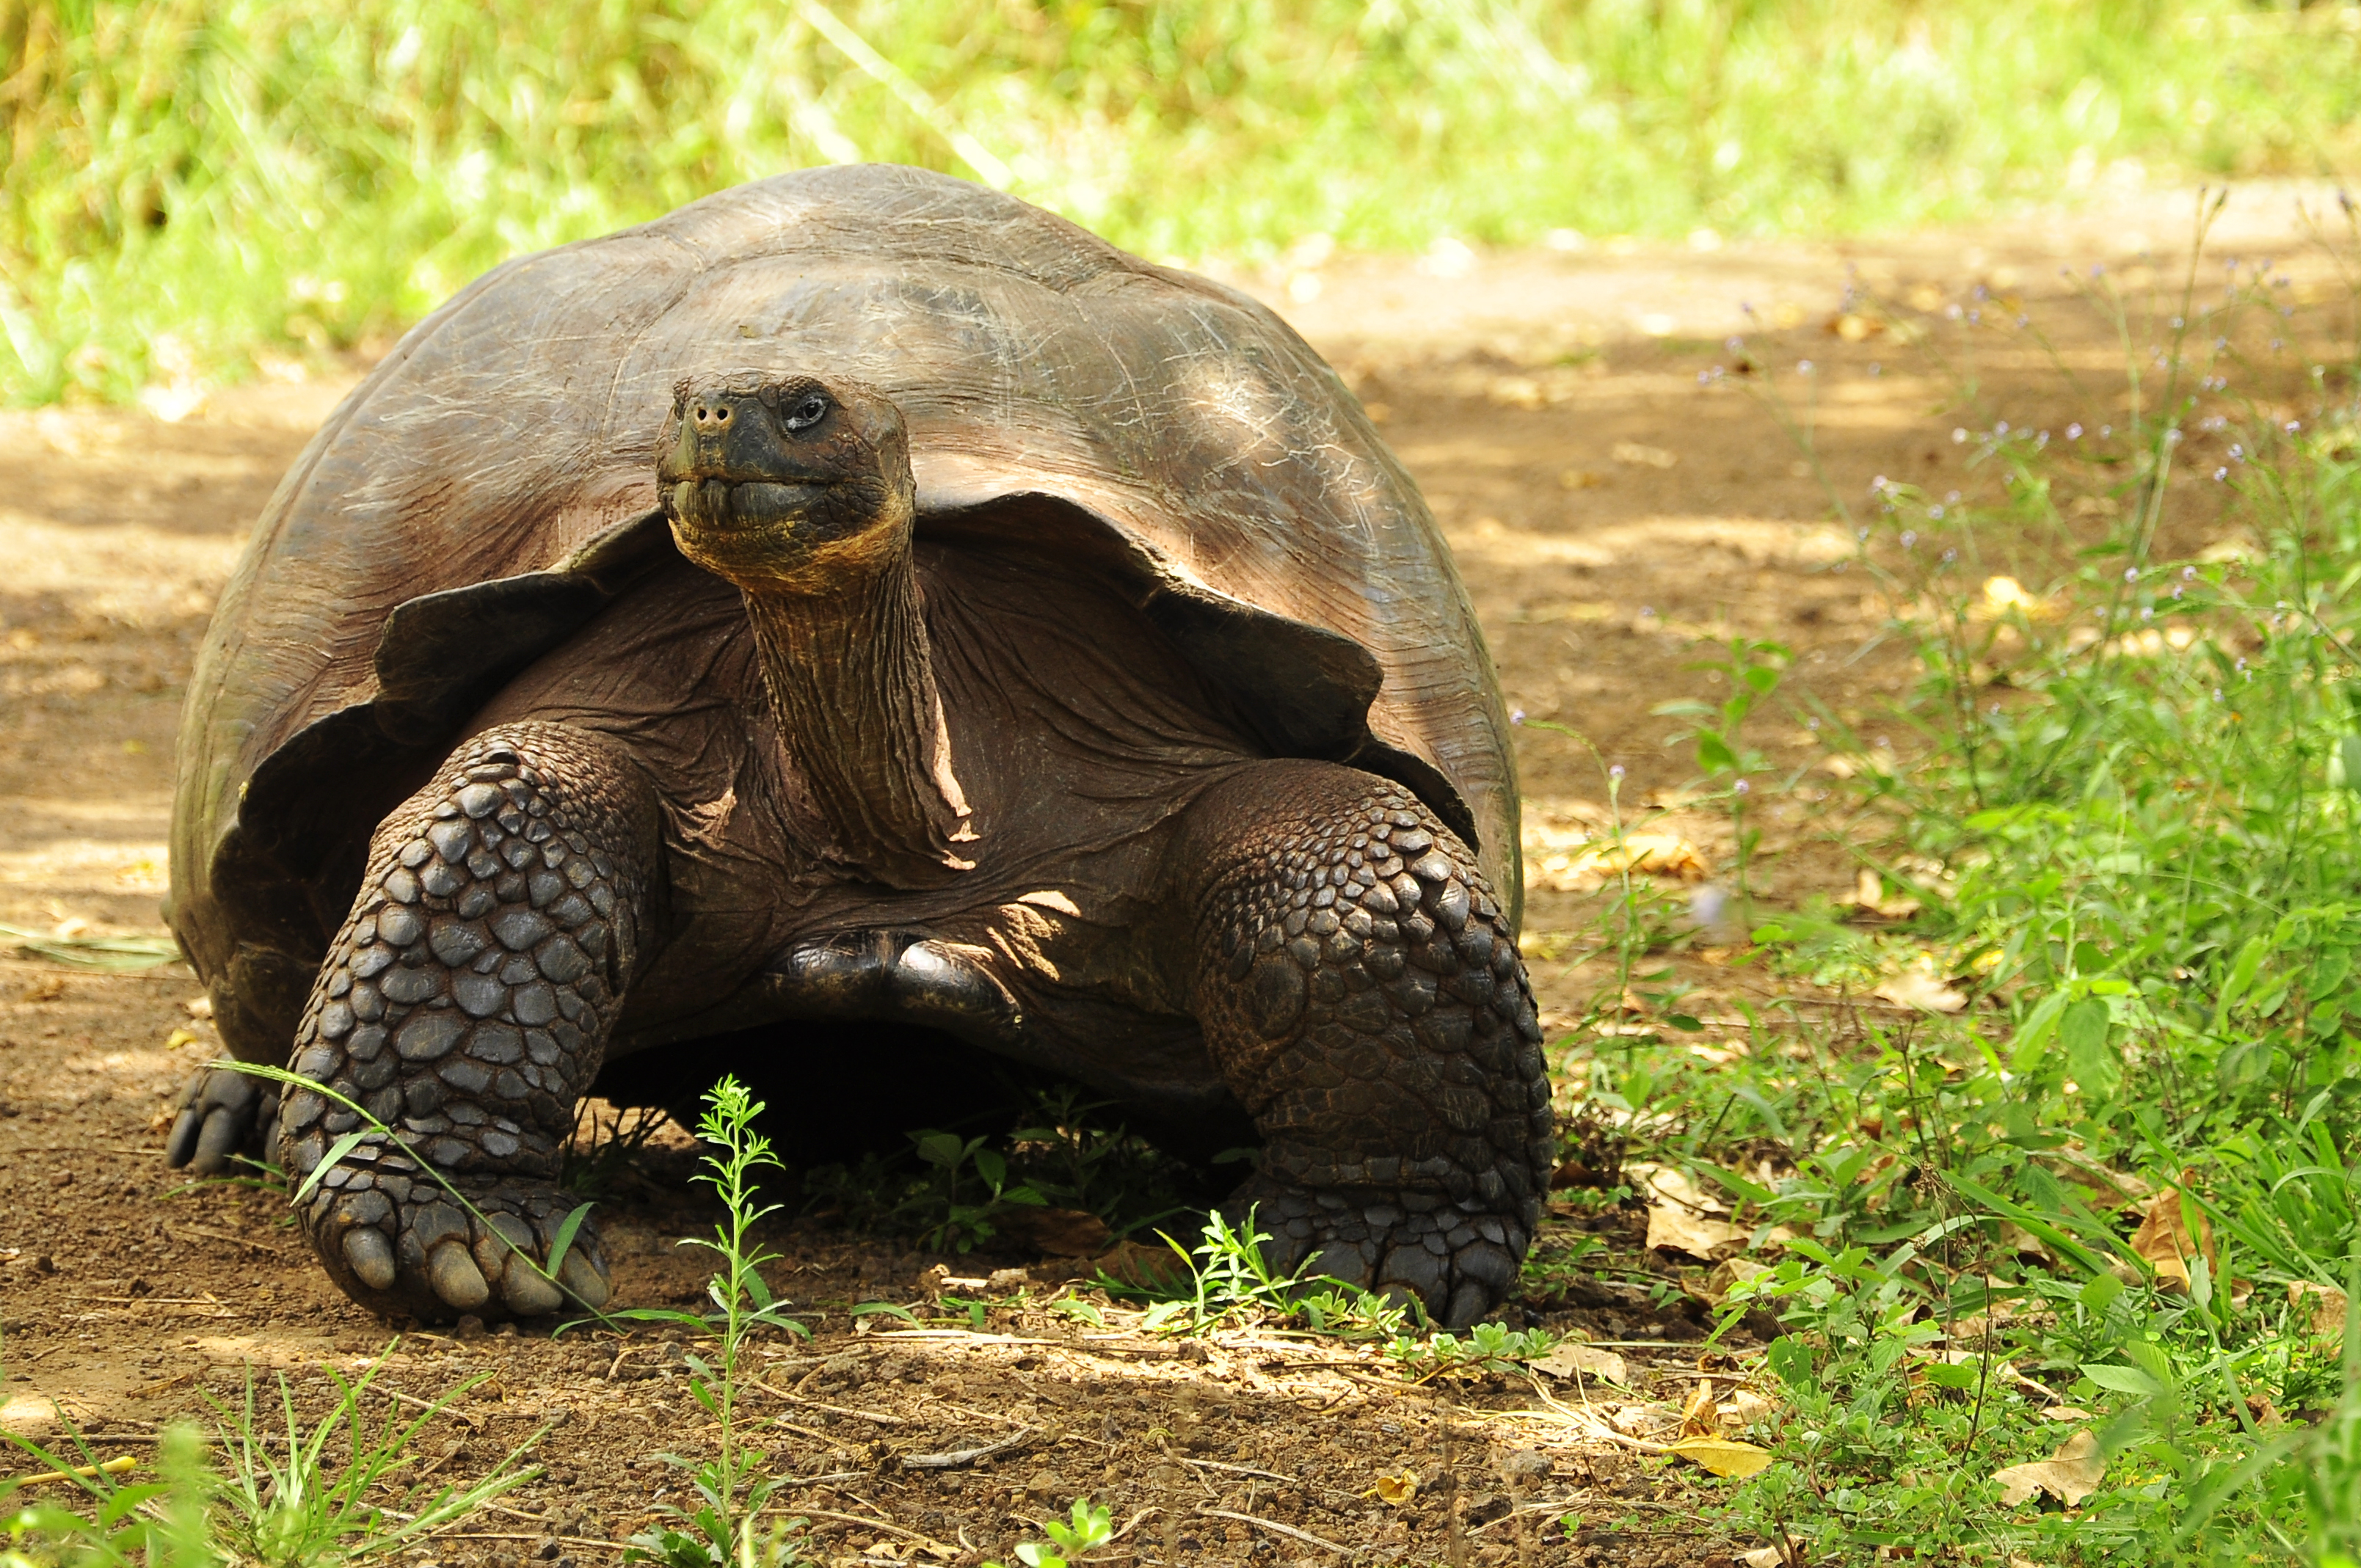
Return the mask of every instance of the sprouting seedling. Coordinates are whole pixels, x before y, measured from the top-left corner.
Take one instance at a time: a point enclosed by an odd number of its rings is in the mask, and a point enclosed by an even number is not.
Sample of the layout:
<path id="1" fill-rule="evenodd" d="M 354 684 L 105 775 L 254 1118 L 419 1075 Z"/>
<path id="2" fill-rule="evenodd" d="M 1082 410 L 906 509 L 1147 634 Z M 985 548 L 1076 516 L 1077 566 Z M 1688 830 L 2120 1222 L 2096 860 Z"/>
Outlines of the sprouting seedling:
<path id="1" fill-rule="evenodd" d="M 1025 1568 L 1069 1568 L 1088 1552 L 1111 1542 L 1114 1537 L 1111 1510 L 1080 1497 L 1072 1502 L 1067 1520 L 1049 1519 L 1041 1527 L 1049 1543 L 1027 1542 L 1019 1545 L 1014 1553 Z M 990 1563 L 984 1568 L 1004 1568 L 1004 1564 Z"/>

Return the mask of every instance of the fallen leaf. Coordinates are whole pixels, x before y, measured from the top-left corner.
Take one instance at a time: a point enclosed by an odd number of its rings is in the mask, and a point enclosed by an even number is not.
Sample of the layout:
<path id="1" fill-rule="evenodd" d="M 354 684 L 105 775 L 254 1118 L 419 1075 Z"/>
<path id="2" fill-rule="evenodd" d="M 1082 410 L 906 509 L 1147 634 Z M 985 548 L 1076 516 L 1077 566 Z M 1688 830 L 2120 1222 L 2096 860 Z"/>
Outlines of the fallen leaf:
<path id="1" fill-rule="evenodd" d="M 2059 1405 L 2042 1409 L 2037 1412 L 2040 1419 L 2058 1422 L 2088 1421 L 2094 1419 L 2091 1412 L 2070 1405 Z"/>
<path id="2" fill-rule="evenodd" d="M 1709 1378 L 1699 1379 L 1684 1404 L 1681 1414 L 1683 1438 L 1716 1436 L 1717 1401 L 1712 1382 Z"/>
<path id="3" fill-rule="evenodd" d="M 164 1048 L 168 1050 L 176 1049 L 181 1047 L 201 1042 L 201 1036 L 185 1028 L 174 1028 L 164 1041 Z"/>
<path id="4" fill-rule="evenodd" d="M 2069 1508 L 2076 1507 L 2098 1489 L 2104 1471 L 2104 1461 L 2098 1456 L 2096 1440 L 2087 1429 L 2071 1434 L 2049 1459 L 2005 1467 L 1993 1473 L 1992 1479 L 2001 1486 L 2004 1506 L 2017 1507 L 2042 1492 L 2049 1493 Z"/>
<path id="5" fill-rule="evenodd" d="M 1673 1204 L 1655 1204 L 1650 1208 L 1646 1246 L 1683 1253 L 1704 1261 L 1711 1261 L 1719 1249 L 1741 1244 L 1747 1233 L 1744 1228 L 1723 1220 L 1693 1214 L 1686 1209 Z"/>
<path id="6" fill-rule="evenodd" d="M 1706 1190 L 1685 1168 L 1651 1162 L 1637 1162 L 1625 1167 L 1624 1176 L 1634 1183 L 1641 1194 L 1653 1201 L 1670 1203 L 1701 1214 L 1726 1214 L 1730 1212 L 1728 1202 Z"/>
<path id="7" fill-rule="evenodd" d="M 1400 1507 L 1415 1499 L 1419 1487 L 1415 1472 L 1406 1468 L 1398 1475 L 1391 1475 L 1379 1474 L 1372 1489 L 1379 1500 L 1390 1506 Z"/>
<path id="8" fill-rule="evenodd" d="M 1761 1473 L 1773 1458 L 1770 1451 L 1753 1444 L 1718 1436 L 1686 1437 L 1666 1446 L 1665 1453 L 1693 1461 L 1717 1476 L 1743 1478 Z"/>
<path id="9" fill-rule="evenodd" d="M 1531 1364 L 1535 1369 L 1554 1377 L 1564 1379 L 1581 1375 L 1598 1378 L 1616 1385 L 1628 1387 L 1630 1378 L 1627 1364 L 1619 1354 L 1569 1340 L 1561 1343 L 1547 1354 Z"/>
<path id="10" fill-rule="evenodd" d="M 1628 1436 L 1644 1437 L 1649 1433 L 1677 1423 L 1677 1414 L 1661 1407 L 1646 1404 L 1629 1404 L 1617 1408 L 1609 1417 L 1609 1425 Z"/>
<path id="11" fill-rule="evenodd" d="M 2183 1217 L 2180 1192 L 2169 1186 L 2161 1189 L 2146 1207 L 2142 1223 L 2130 1243 L 2134 1254 L 2150 1265 L 2160 1280 L 2175 1283 L 2185 1288 L 2191 1281 L 2187 1258 L 2202 1254 L 2211 1268 L 2215 1255 L 2210 1226 L 2201 1212 L 2198 1217 L 2198 1237 L 2192 1246 Z"/>
<path id="12" fill-rule="evenodd" d="M 1734 1561 L 1745 1568 L 1785 1568 L 1787 1558 L 1780 1547 L 1768 1546 L 1735 1553 Z"/>
<path id="13" fill-rule="evenodd" d="M 1750 1390 L 1740 1389 L 1720 1408 L 1719 1413 L 1722 1424 L 1741 1427 L 1768 1420 L 1777 1409 L 1773 1401 Z"/>
<path id="14" fill-rule="evenodd" d="M 2289 1304 L 2300 1311 L 2309 1309 L 2308 1330 L 2312 1334 L 2328 1337 L 2342 1337 L 2347 1321 L 2348 1300 L 2344 1290 L 2307 1281 L 2294 1281 L 2288 1285 Z"/>
<path id="15" fill-rule="evenodd" d="M 1918 968 L 1905 970 L 1884 981 L 1874 989 L 1874 995 L 1901 1006 L 1938 1013 L 1954 1013 L 1965 1008 L 1967 998 L 1927 968 Z"/>

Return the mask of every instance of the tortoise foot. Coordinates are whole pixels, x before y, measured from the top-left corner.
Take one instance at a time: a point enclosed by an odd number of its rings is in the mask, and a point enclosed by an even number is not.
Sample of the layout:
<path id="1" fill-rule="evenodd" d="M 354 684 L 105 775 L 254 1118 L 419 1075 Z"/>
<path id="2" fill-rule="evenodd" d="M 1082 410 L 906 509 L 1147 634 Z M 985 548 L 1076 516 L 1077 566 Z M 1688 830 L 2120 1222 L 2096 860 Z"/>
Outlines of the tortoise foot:
<path id="1" fill-rule="evenodd" d="M 386 1316 L 407 1315 L 427 1322 L 448 1322 L 468 1313 L 487 1321 L 543 1316 L 571 1304 L 596 1310 L 611 1297 L 609 1275 L 594 1223 L 586 1216 L 555 1270 L 546 1268 L 566 1217 L 581 1201 L 545 1179 L 518 1176 L 457 1176 L 451 1180 L 478 1212 L 472 1214 L 413 1157 L 373 1135 L 333 1169 L 301 1209 L 301 1220 L 330 1277 L 357 1303 Z"/>
<path id="2" fill-rule="evenodd" d="M 1473 1197 L 1455 1201 L 1430 1191 L 1307 1187 L 1260 1175 L 1241 1187 L 1223 1209 L 1241 1222 L 1252 1204 L 1257 1229 L 1269 1237 L 1262 1248 L 1266 1263 L 1283 1276 L 1301 1269 L 1312 1276 L 1330 1276 L 1406 1306 L 1414 1301 L 1437 1326 L 1456 1332 L 1482 1320 L 1514 1292 L 1530 1234 L 1521 1215 L 1499 1212 Z"/>
<path id="3" fill-rule="evenodd" d="M 242 1161 L 259 1167 L 275 1150 L 280 1095 L 278 1083 L 228 1069 L 205 1067 L 193 1075 L 185 1091 L 182 1105 L 168 1140 L 165 1157 L 168 1168 L 184 1168 L 200 1177 L 218 1176 Z"/>
<path id="4" fill-rule="evenodd" d="M 630 977 L 653 851 L 655 804 L 643 778 L 609 741 L 552 723 L 519 722 L 480 734 L 378 829 L 359 894 L 322 968 L 294 1041 L 291 1069 L 315 1087 L 289 1087 L 278 1118 L 281 1166 L 297 1189 L 334 1157 L 298 1214 L 330 1275 L 362 1305 L 435 1321 L 460 1314 L 529 1315 L 557 1310 L 561 1293 L 514 1254 L 521 1247 L 544 1260 L 571 1202 L 554 1185 L 577 1101 L 595 1076 Z M 594 1248 L 568 1257 L 568 1287 L 587 1306 L 602 1304 L 608 1292 Z M 457 1185 L 491 1220 L 471 1219 L 435 1179 Z"/>
<path id="5" fill-rule="evenodd" d="M 1194 805 L 1177 863 L 1196 880 L 1193 1006 L 1223 1075 L 1266 1139 L 1262 1173 L 1242 1190 L 1290 1267 L 1307 1259 L 1335 1277 L 1418 1301 L 1445 1327 L 1471 1323 L 1507 1297 L 1539 1216 L 1554 1147 L 1541 1032 L 1512 930 L 1466 847 L 1406 789 L 1343 766 L 1273 761 L 1240 772 Z"/>

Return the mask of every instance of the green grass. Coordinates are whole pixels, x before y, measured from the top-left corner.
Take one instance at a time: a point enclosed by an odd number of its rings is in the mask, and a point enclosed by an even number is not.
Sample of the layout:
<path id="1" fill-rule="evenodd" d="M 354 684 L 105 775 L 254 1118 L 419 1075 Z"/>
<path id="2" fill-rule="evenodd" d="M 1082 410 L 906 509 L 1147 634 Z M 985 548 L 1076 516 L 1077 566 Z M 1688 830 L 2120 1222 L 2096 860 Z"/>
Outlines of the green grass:
<path id="1" fill-rule="evenodd" d="M 241 1404 L 215 1401 L 211 1440 L 188 1421 L 170 1425 L 159 1437 L 152 1479 L 124 1459 L 102 1465 L 80 1432 L 69 1427 L 65 1441 L 46 1443 L 0 1431 L 0 1455 L 67 1478 L 30 1484 L 0 1477 L 0 1568 L 336 1568 L 416 1549 L 541 1473 L 522 1461 L 544 1432 L 538 1431 L 473 1482 L 431 1485 L 408 1474 L 417 1466 L 420 1434 L 490 1374 L 477 1374 L 408 1415 L 399 1398 L 374 1388 L 382 1354 L 357 1380 L 323 1367 L 335 1397 L 314 1424 L 298 1416 L 296 1391 L 283 1373 L 277 1380 L 283 1430 L 258 1410 L 250 1368 Z"/>
<path id="2" fill-rule="evenodd" d="M 2361 354 L 2290 362 L 2270 278 L 2213 268 L 2147 320 L 2095 280 L 2090 300 L 2140 345 L 2083 424 L 2015 430 L 1963 385 L 1958 418 L 1980 471 L 1961 499 L 1881 483 L 1860 515 L 1853 560 L 1895 607 L 1885 635 L 1916 650 L 1920 680 L 1895 715 L 1916 740 L 1883 762 L 1840 722 L 1767 675 L 1753 685 L 1855 763 L 1827 811 L 1832 833 L 1924 905 L 1906 928 L 1863 927 L 1828 902 L 1763 917 L 1748 961 L 1854 995 L 1926 953 L 1969 1001 L 1954 1014 L 1779 1008 L 1751 1014 L 1752 1055 L 1709 1069 L 1670 1035 L 1577 1043 L 1567 1064 L 1581 1093 L 1628 1122 L 1638 1150 L 1718 1184 L 1771 1265 L 1725 1299 L 1724 1325 L 1775 1316 L 1787 1332 L 1746 1367 L 1779 1408 L 1752 1432 L 1780 1461 L 1734 1490 L 1722 1523 L 1821 1562 L 1857 1562 L 1891 1544 L 1955 1562 L 2351 1563 L 2361 1535 L 2361 1329 L 2314 1321 L 2323 1287 L 2361 1297 Z M 2079 1426 L 2092 1434 L 2098 1486 L 2086 1498 L 2004 1502 L 1996 1470 L 2049 1458 Z M 1780 786 L 1738 743 L 1727 707 L 1691 705 L 1700 771 L 1737 814 L 1736 773 L 1752 772 L 1757 799 Z M 1630 907 L 1644 890 L 1609 888 L 1593 938 L 1624 971 L 1658 962 L 1666 943 Z M 2208 1240 L 2170 1279 L 2133 1242 L 2155 1202 Z M 1788 355 L 1748 348 L 1748 386 L 1786 417 L 1812 395 Z M 2037 347 L 2041 325 L 1993 316 L 1931 345 L 1954 365 L 1990 346 Z M 1776 669 L 1779 650 L 1750 643 L 1711 667 Z"/>
<path id="3" fill-rule="evenodd" d="M 2361 39 L 2338 12 L 2217 0 L 1603 1 L 1445 0 L 869 0 L 523 5 L 515 0 L 0 0 L 0 402 L 115 399 L 384 338 L 502 258 L 644 219 L 740 181 L 851 158 L 921 163 L 1004 186 L 1154 257 L 1265 257 L 1317 234 L 1357 248 L 1538 240 L 1547 234 L 1828 233 L 1978 216 L 2010 200 L 2072 197 L 2127 158 L 2175 174 L 2323 173 L 2351 150 L 2361 104 Z"/>

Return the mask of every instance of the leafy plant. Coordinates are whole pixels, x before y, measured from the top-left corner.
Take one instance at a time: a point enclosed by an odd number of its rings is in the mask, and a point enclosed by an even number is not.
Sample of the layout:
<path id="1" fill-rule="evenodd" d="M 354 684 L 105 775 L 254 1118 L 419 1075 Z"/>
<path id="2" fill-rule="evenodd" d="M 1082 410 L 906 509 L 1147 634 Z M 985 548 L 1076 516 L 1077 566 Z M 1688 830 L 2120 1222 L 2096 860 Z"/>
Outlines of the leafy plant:
<path id="1" fill-rule="evenodd" d="M 1025 1568 L 1069 1568 L 1094 1549 L 1111 1542 L 1114 1535 L 1111 1510 L 1078 1497 L 1071 1505 L 1068 1520 L 1063 1522 L 1051 1519 L 1040 1526 L 1049 1543 L 1026 1542 L 1017 1546 L 1015 1554 Z M 991 1563 L 984 1568 L 1004 1568 L 1000 1563 Z"/>
<path id="2" fill-rule="evenodd" d="M 1422 1380 L 1456 1373 L 1502 1373 L 1516 1370 L 1521 1364 L 1545 1356 L 1559 1342 L 1560 1336 L 1541 1329 L 1511 1330 L 1498 1321 L 1475 1324 L 1465 1339 L 1448 1332 L 1437 1332 L 1429 1336 L 1398 1335 L 1385 1353 L 1402 1371 Z"/>
<path id="3" fill-rule="evenodd" d="M 375 1419 L 367 1409 L 382 1354 L 356 1380 L 324 1367 L 336 1393 L 332 1409 L 309 1427 L 296 1413 L 293 1389 L 283 1374 L 278 1382 L 284 1432 L 267 1432 L 249 1374 L 241 1404 L 231 1406 L 207 1396 L 218 1414 L 213 1451 L 194 1425 L 168 1426 L 158 1446 L 156 1481 L 119 1480 L 127 1460 L 100 1464 L 77 1431 L 67 1429 L 72 1453 L 2 1431 L 0 1440 L 33 1459 L 82 1494 L 80 1506 L 25 1493 L 13 1483 L 0 1483 L 0 1563 L 9 1568 L 214 1568 L 235 1563 L 270 1568 L 331 1568 L 408 1551 L 540 1474 L 519 1462 L 543 1433 L 536 1432 L 473 1483 L 445 1483 L 432 1490 L 401 1478 L 423 1430 L 490 1374 L 467 1379 L 408 1417 L 391 1398 Z"/>
<path id="4" fill-rule="evenodd" d="M 698 1501 L 693 1508 L 662 1505 L 674 1522 L 659 1524 L 633 1538 L 627 1561 L 654 1561 L 674 1568 L 752 1568 L 799 1561 L 801 1520 L 790 1520 L 758 1535 L 762 1517 L 779 1484 L 762 1473 L 770 1456 L 738 1442 L 736 1407 L 739 1364 L 748 1337 L 765 1327 L 808 1338 L 807 1327 L 785 1315 L 786 1303 L 774 1299 L 760 1270 L 780 1255 L 763 1248 L 752 1233 L 780 1204 L 756 1205 L 755 1173 L 780 1165 L 768 1139 L 752 1129 L 764 1108 L 734 1076 L 724 1076 L 706 1096 L 697 1133 L 711 1148 L 698 1179 L 712 1189 L 727 1211 L 711 1237 L 685 1237 L 679 1245 L 700 1246 L 717 1255 L 722 1266 L 708 1285 L 713 1310 L 700 1314 L 668 1309 L 631 1309 L 610 1315 L 614 1321 L 666 1323 L 711 1335 L 719 1346 L 719 1366 L 687 1353 L 691 1393 L 718 1422 L 718 1455 L 701 1464 L 670 1453 L 664 1459 L 686 1473 Z"/>
<path id="5" fill-rule="evenodd" d="M 380 1354 L 357 1379 L 348 1380 L 333 1366 L 323 1367 L 337 1393 L 333 1409 L 307 1431 L 296 1412 L 292 1388 L 282 1374 L 277 1383 L 284 1434 L 266 1434 L 258 1414 L 250 1371 L 241 1404 L 233 1408 L 207 1396 L 222 1417 L 219 1435 L 225 1474 L 211 1489 L 215 1536 L 234 1560 L 276 1568 L 307 1568 L 371 1558 L 409 1549 L 540 1474 L 518 1463 L 547 1429 L 519 1443 L 486 1475 L 470 1485 L 445 1484 L 422 1497 L 422 1486 L 401 1484 L 400 1468 L 412 1461 L 418 1438 L 428 1425 L 491 1375 L 484 1372 L 465 1380 L 406 1418 L 391 1398 L 373 1423 L 363 1409 L 385 1356 Z M 334 1464 L 330 1444 L 341 1436 L 343 1464 Z"/>
<path id="6" fill-rule="evenodd" d="M 1398 1334 L 1410 1314 L 1369 1292 L 1332 1277 L 1312 1275 L 1307 1266 L 1283 1277 L 1271 1268 L 1261 1249 L 1272 1238 L 1256 1228 L 1256 1210 L 1251 1207 L 1243 1222 L 1234 1226 L 1217 1211 L 1210 1212 L 1193 1253 L 1167 1234 L 1159 1234 L 1180 1260 L 1185 1282 L 1148 1307 L 1140 1324 L 1145 1332 L 1199 1333 L 1240 1318 L 1296 1319 L 1314 1332 L 1348 1338 L 1370 1338 Z M 1098 1283 L 1111 1293 L 1137 1296 L 1148 1292 L 1102 1276 Z"/>
<path id="7" fill-rule="evenodd" d="M 909 1151 L 898 1156 L 871 1154 L 852 1168 L 825 1167 L 807 1173 L 804 1183 L 813 1203 L 863 1229 L 909 1235 L 928 1249 L 966 1253 L 994 1239 L 1026 1210 L 1048 1207 L 1093 1213 L 1117 1236 L 1135 1233 L 1180 1211 L 1193 1182 L 1189 1173 L 1108 1115 L 1110 1102 L 1087 1100 L 1072 1084 L 1009 1087 L 1025 1101 L 1014 1126 L 981 1131 L 927 1129 L 908 1134 Z"/>

